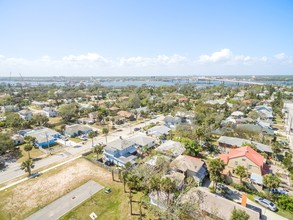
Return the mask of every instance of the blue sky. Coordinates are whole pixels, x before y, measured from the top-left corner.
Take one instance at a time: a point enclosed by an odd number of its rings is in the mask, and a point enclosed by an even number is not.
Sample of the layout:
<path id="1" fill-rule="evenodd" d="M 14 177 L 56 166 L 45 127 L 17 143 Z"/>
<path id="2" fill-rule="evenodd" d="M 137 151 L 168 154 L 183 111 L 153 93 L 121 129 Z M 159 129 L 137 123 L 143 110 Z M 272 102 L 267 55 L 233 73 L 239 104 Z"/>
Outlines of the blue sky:
<path id="1" fill-rule="evenodd" d="M 1 29 L 0 40 L 0 76 L 5 76 L 12 72 L 21 72 L 26 76 L 41 75 L 150 75 L 221 74 L 293 74 L 293 1 L 287 0 L 240 0 L 236 1 L 228 0 L 189 0 L 184 1 L 162 0 L 109 0 L 105 1 L 83 0 L 25 0 L 0 0 L 0 25 Z"/>

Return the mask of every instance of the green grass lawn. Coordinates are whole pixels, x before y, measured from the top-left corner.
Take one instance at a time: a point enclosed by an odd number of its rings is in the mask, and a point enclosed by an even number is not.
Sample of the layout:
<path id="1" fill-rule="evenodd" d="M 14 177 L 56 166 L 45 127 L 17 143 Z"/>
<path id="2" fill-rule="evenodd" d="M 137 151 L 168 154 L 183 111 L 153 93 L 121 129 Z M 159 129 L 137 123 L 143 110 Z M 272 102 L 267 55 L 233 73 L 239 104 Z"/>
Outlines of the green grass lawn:
<path id="1" fill-rule="evenodd" d="M 37 148 L 36 148 L 32 147 L 34 148 L 30 151 L 30 154 L 31 158 L 35 158 L 46 157 L 46 154 L 42 151 Z M 18 162 L 22 162 L 28 159 L 29 157 L 28 158 L 28 154 L 25 150 L 24 152 L 24 148 L 25 144 L 21 145 L 20 144 L 19 148 L 21 152 L 21 156 L 22 155 L 17 161 Z"/>
<path id="2" fill-rule="evenodd" d="M 112 187 L 112 192 L 108 194 L 105 193 L 104 190 L 99 191 L 99 192 L 87 200 L 79 206 L 68 213 L 61 218 L 60 217 L 61 220 L 74 219 L 89 219 L 89 215 L 93 212 L 95 212 L 95 214 L 99 217 L 96 219 L 101 219 L 114 220 L 125 219 L 126 216 L 122 216 L 122 214 L 120 210 L 121 208 L 121 201 L 123 197 L 125 197 L 123 190 L 123 188 L 119 186 L 120 187 Z M 126 210 L 124 211 L 128 213 L 127 211 Z"/>
<path id="3" fill-rule="evenodd" d="M 277 211 L 277 215 L 278 213 L 279 215 L 284 217 L 290 220 L 293 220 L 293 214 L 287 211 L 280 209 Z"/>
<path id="4" fill-rule="evenodd" d="M 66 220 L 77 219 L 84 220 L 89 219 L 89 215 L 93 212 L 97 215 L 97 219 L 101 220 L 105 219 L 106 220 L 135 219 L 139 219 L 139 205 L 137 202 L 133 202 L 133 212 L 135 215 L 130 216 L 129 195 L 128 193 L 124 193 L 122 184 L 111 187 L 112 193 L 106 194 L 103 189 L 77 207 L 66 214 L 59 220 Z M 138 192 L 133 194 L 133 201 L 139 201 L 142 194 Z M 141 211 L 145 214 L 145 209 Z"/>
<path id="5" fill-rule="evenodd" d="M 78 143 L 82 142 L 82 140 L 78 138 L 74 137 L 71 137 L 68 139 L 74 142 Z"/>

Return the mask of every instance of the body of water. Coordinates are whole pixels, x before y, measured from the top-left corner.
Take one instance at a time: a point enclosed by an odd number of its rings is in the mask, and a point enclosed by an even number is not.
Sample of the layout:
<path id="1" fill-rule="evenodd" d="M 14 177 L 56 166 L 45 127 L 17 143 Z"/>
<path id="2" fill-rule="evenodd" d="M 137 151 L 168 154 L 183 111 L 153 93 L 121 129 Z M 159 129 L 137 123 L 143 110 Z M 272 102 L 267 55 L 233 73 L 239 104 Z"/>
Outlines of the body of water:
<path id="1" fill-rule="evenodd" d="M 128 86 L 140 86 L 144 85 L 149 86 L 165 86 L 163 85 L 169 86 L 179 84 L 181 85 L 186 84 L 191 84 L 196 85 L 199 87 L 213 86 L 222 84 L 222 82 L 218 81 L 201 81 L 177 80 L 174 80 L 170 81 L 106 81 L 94 83 L 95 82 L 82 82 L 84 85 L 89 86 L 96 84 L 99 84 L 103 86 L 119 87 Z M 82 83 L 55 82 L 47 81 L 39 81 L 41 82 L 33 81 L 27 81 L 23 83 L 19 81 L 10 81 L 1 80 L 0 78 L 0 84 L 4 84 L 8 85 L 9 84 L 12 86 L 22 85 L 27 86 L 50 85 L 63 86 L 78 86 Z M 259 83 L 269 84 L 286 85 L 293 85 L 293 81 L 256 81 Z M 238 85 L 238 83 L 232 82 L 225 82 L 224 85 L 229 86 L 233 86 Z M 240 85 L 244 85 L 242 84 L 240 83 Z"/>

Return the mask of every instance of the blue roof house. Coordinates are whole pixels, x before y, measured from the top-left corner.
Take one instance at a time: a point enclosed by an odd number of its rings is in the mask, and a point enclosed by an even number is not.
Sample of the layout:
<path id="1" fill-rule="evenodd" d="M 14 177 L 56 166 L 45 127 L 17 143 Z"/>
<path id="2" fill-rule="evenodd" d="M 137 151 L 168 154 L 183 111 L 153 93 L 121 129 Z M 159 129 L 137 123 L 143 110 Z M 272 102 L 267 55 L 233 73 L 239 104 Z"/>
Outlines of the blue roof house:
<path id="1" fill-rule="evenodd" d="M 54 145 L 55 145 L 55 139 L 59 138 L 60 136 L 61 135 L 57 132 L 51 129 L 44 127 L 38 127 L 34 129 L 26 133 L 25 132 L 25 136 L 31 136 L 36 138 L 35 144 L 39 147 L 48 147 Z"/>

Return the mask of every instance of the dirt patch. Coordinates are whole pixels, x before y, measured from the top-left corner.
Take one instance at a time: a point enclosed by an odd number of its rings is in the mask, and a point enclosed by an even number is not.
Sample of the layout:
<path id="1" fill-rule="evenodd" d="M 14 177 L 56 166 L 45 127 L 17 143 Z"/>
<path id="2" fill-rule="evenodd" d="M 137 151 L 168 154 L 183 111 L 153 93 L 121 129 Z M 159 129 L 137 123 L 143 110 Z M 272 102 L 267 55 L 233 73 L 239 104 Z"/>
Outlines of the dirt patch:
<path id="1" fill-rule="evenodd" d="M 91 179 L 94 179 L 98 182 L 103 185 L 107 184 L 112 181 L 111 173 L 99 167 L 84 159 L 79 159 L 77 160 L 55 169 L 37 178 L 25 182 L 9 190 L 9 192 L 1 193 L 0 194 L 1 199 L 0 206 L 5 214 L 12 213 L 13 219 L 18 219 L 28 215 L 35 210 L 41 208 L 77 187 Z"/>

